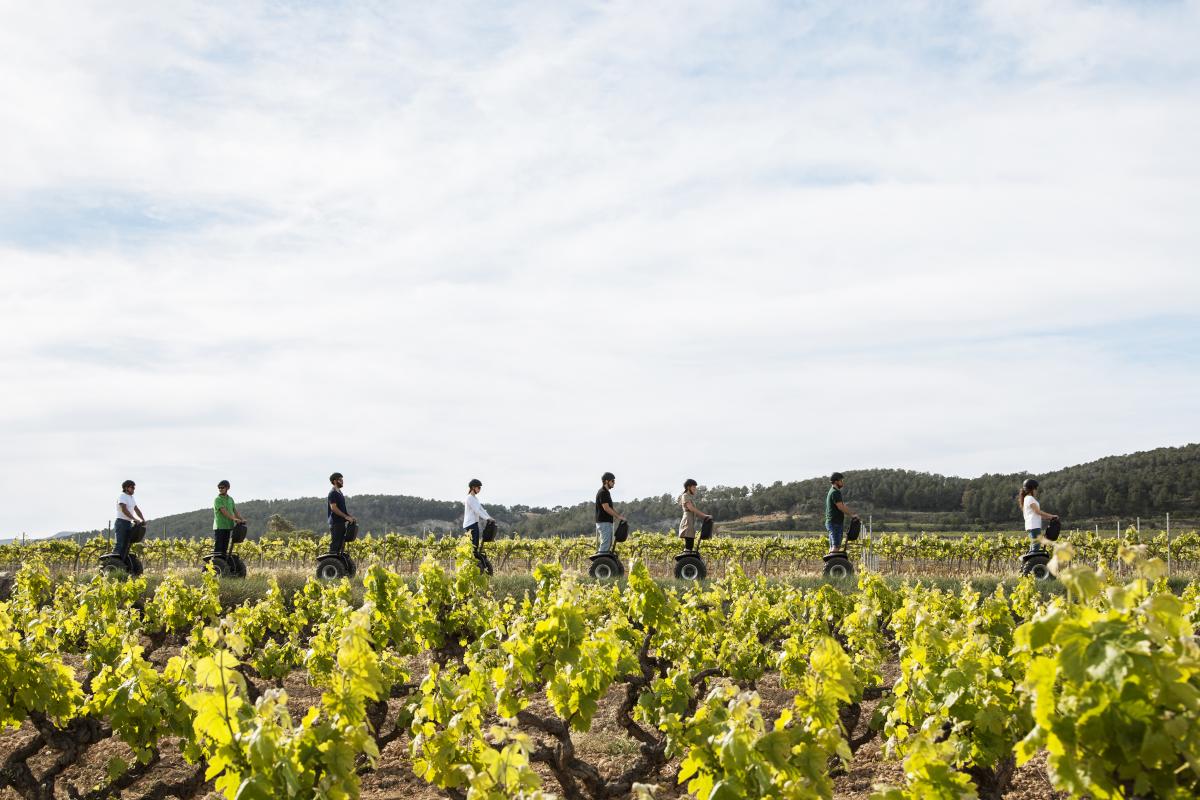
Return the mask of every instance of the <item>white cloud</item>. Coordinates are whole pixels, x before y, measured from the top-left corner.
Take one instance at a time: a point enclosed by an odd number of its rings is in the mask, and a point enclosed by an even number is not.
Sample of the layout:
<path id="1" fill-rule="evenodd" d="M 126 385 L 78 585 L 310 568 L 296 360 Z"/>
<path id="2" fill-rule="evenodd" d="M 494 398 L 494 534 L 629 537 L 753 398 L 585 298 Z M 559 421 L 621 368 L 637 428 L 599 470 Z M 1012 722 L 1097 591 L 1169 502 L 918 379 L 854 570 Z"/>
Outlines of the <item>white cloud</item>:
<path id="1" fill-rule="evenodd" d="M 219 472 L 247 497 L 312 495 L 332 468 L 348 473 L 350 489 L 455 497 L 468 476 L 484 476 L 496 501 L 560 503 L 586 496 L 599 471 L 614 469 L 627 496 L 669 492 L 687 474 L 707 483 L 748 483 L 806 476 L 837 467 L 892 465 L 959 473 L 1050 467 L 1194 438 L 1195 370 L 1179 369 L 1162 392 L 1164 365 L 1112 345 L 1147 319 L 1196 323 L 1200 112 L 1196 106 L 1200 7 L 1000 3 L 957 9 L 925 3 L 788 10 L 768 4 L 445 6 L 414 8 L 214 4 L 100 7 L 47 3 L 10 9 L 0 36 L 0 258 L 7 290 L 0 299 L 1 366 L 13 387 L 0 402 L 0 469 L 28 480 L 27 504 L 5 518 L 10 532 L 96 526 L 108 513 L 112 487 L 131 474 L 151 515 L 202 506 Z"/>

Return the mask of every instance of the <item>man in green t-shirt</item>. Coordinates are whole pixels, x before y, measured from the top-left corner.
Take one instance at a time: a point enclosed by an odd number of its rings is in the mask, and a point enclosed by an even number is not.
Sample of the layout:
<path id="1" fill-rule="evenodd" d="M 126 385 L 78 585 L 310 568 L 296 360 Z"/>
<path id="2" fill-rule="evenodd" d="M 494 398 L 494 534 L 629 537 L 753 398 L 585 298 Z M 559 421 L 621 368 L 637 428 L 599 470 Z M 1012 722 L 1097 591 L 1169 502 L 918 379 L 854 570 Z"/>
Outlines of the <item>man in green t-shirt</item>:
<path id="1" fill-rule="evenodd" d="M 217 484 L 218 494 L 214 501 L 214 536 L 215 540 L 214 553 L 227 554 L 232 530 L 237 523 L 245 523 L 244 518 L 237 512 L 234 500 L 228 493 L 230 486 L 229 480 L 222 480 Z"/>
<path id="2" fill-rule="evenodd" d="M 825 524 L 827 529 L 830 543 L 830 552 L 842 550 L 843 527 L 846 515 L 850 515 L 855 520 L 859 516 L 843 502 L 842 491 L 844 484 L 844 476 L 838 472 L 834 472 L 830 477 L 831 487 L 826 498 Z"/>

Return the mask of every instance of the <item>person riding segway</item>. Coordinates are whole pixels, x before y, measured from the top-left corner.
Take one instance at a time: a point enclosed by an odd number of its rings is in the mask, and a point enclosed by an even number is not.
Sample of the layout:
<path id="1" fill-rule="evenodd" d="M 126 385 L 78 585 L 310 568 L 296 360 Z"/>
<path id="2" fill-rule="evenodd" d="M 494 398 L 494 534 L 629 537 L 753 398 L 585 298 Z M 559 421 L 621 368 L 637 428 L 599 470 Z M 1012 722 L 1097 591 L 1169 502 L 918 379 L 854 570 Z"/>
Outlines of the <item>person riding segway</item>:
<path id="1" fill-rule="evenodd" d="M 246 520 L 237 512 L 235 502 L 229 494 L 230 484 L 228 480 L 222 480 L 217 484 L 218 494 L 214 501 L 214 547 L 213 552 L 204 556 L 202 561 L 211 565 L 218 576 L 246 577 L 246 566 L 240 557 L 233 553 L 231 545 L 239 544 L 244 541 L 247 531 Z"/>
<path id="2" fill-rule="evenodd" d="M 705 578 L 707 574 L 706 564 L 699 553 L 699 548 L 696 542 L 696 518 L 700 517 L 702 522 L 699 534 L 700 541 L 710 539 L 713 534 L 713 517 L 701 511 L 693 503 L 697 488 L 697 482 L 689 477 L 684 484 L 684 490 L 678 500 L 682 513 L 678 535 L 685 541 L 685 551 L 675 557 L 674 575 L 677 579 L 688 580 L 700 580 Z"/>
<path id="3" fill-rule="evenodd" d="M 854 571 L 852 562 L 848 558 L 843 541 L 843 533 L 846 515 L 851 516 L 851 523 L 846 533 L 846 542 L 856 540 L 861 530 L 861 521 L 857 514 L 844 503 L 841 491 L 845 484 L 844 477 L 840 472 L 833 472 L 830 477 L 831 486 L 826 498 L 825 524 L 830 544 L 830 551 L 823 557 L 824 563 L 823 573 L 825 577 L 844 578 L 851 576 Z"/>
<path id="4" fill-rule="evenodd" d="M 1051 554 L 1040 544 L 1043 538 L 1052 541 L 1058 540 L 1061 529 L 1061 522 L 1058 516 L 1042 510 L 1038 498 L 1040 491 L 1038 480 L 1030 478 L 1024 481 L 1018 498 L 1022 511 L 1026 530 L 1030 540 L 1030 550 L 1021 556 L 1021 575 L 1031 575 L 1038 580 L 1046 580 L 1053 577 L 1049 564 Z M 1043 533 L 1043 520 L 1049 521 Z"/>
<path id="5" fill-rule="evenodd" d="M 494 541 L 497 531 L 496 522 L 481 505 L 477 495 L 482 489 L 482 482 L 478 479 L 471 479 L 468 485 L 468 495 L 464 502 L 464 511 L 463 530 L 470 533 L 474 555 L 482 572 L 489 575 L 493 574 L 493 568 L 482 547 L 483 542 Z"/>
<path id="6" fill-rule="evenodd" d="M 356 572 L 356 564 L 346 552 L 345 545 L 357 538 L 358 528 L 356 518 L 349 514 L 343 490 L 344 479 L 341 473 L 335 472 L 329 477 L 333 487 L 327 497 L 327 516 L 331 537 L 330 550 L 319 557 L 316 572 L 318 578 L 327 580 L 354 576 Z"/>
<path id="7" fill-rule="evenodd" d="M 122 492 L 118 499 L 117 508 L 117 517 L 114 523 L 115 544 L 114 551 L 100 557 L 99 564 L 101 571 L 106 574 L 113 574 L 123 572 L 134 577 L 143 573 L 143 566 L 139 557 L 131 552 L 132 545 L 142 541 L 146 532 L 146 520 L 137 504 L 134 493 L 137 484 L 131 480 L 127 480 L 122 483 Z"/>
<path id="8" fill-rule="evenodd" d="M 602 476 L 602 485 L 596 496 L 595 505 L 595 517 L 596 529 L 599 539 L 599 550 L 590 557 L 591 565 L 588 572 L 591 577 L 606 580 L 624 576 L 624 568 L 615 550 L 614 542 L 624 542 L 628 535 L 628 524 L 626 518 L 614 510 L 610 491 L 615 484 L 615 476 L 610 472 L 605 472 Z M 614 530 L 614 520 L 621 521 Z"/>

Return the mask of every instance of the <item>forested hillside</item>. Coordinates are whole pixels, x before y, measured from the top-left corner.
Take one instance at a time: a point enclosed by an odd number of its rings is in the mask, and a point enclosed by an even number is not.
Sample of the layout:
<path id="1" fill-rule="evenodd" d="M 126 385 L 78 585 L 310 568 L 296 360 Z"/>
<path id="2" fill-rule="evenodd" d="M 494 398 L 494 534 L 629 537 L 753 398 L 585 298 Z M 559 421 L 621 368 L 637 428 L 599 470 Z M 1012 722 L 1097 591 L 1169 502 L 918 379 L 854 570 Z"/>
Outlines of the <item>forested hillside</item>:
<path id="1" fill-rule="evenodd" d="M 1160 517 L 1167 512 L 1192 518 L 1200 518 L 1200 443 L 1107 458 L 1035 476 L 1043 482 L 1043 504 L 1076 525 L 1119 518 Z M 847 471 L 846 500 L 859 510 L 870 513 L 884 526 L 911 523 L 930 527 L 1015 526 L 1019 521 L 1015 496 L 1026 474 L 986 475 L 971 479 L 892 469 Z M 737 487 L 701 487 L 699 506 L 723 521 L 739 520 L 737 527 L 820 529 L 828 478 L 821 476 L 799 481 Z M 350 506 L 364 530 L 414 532 L 457 529 L 461 519 L 462 503 L 393 495 L 353 495 Z M 581 487 L 579 504 L 550 510 L 519 506 L 486 506 L 508 528 L 530 535 L 575 534 L 592 531 L 592 487 Z M 247 501 L 238 506 L 251 523 L 252 536 L 264 530 L 272 518 L 276 527 L 323 531 L 325 527 L 324 498 L 303 498 L 293 500 Z M 634 500 L 614 499 L 639 528 L 665 530 L 677 524 L 676 486 L 667 494 Z M 211 532 L 212 510 L 200 510 L 151 520 L 150 535 L 208 536 Z"/>

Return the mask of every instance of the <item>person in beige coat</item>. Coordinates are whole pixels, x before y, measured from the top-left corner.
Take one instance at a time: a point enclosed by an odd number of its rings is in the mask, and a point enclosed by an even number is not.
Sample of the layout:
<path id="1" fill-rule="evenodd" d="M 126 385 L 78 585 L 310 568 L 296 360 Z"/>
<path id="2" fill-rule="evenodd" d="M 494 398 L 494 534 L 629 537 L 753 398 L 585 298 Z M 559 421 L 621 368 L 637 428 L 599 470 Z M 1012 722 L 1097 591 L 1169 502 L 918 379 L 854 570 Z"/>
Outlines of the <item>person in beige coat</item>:
<path id="1" fill-rule="evenodd" d="M 689 478 L 684 483 L 684 490 L 679 498 L 682 514 L 678 533 L 679 537 L 685 539 L 685 551 L 693 551 L 695 547 L 695 540 L 698 534 L 696 522 L 697 516 L 702 520 L 711 519 L 711 515 L 705 513 L 696 508 L 693 501 L 697 490 L 697 481 Z"/>

